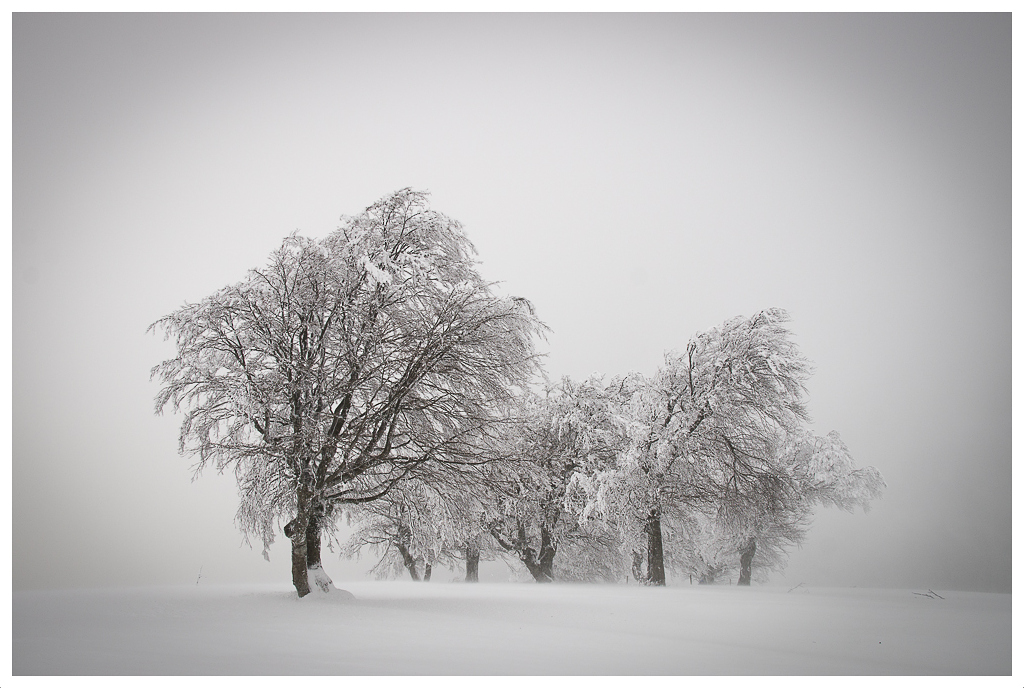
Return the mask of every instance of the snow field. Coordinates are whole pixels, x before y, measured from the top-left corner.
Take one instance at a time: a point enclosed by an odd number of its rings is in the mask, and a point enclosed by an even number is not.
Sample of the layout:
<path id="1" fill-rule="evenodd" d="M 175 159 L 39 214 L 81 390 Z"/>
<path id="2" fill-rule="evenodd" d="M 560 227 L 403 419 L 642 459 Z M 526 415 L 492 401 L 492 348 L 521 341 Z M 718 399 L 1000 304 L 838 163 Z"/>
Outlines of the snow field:
<path id="1" fill-rule="evenodd" d="M 650 588 L 631 586 L 359 582 L 342 584 L 345 590 L 298 599 L 288 586 L 143 588 L 112 590 L 15 592 L 13 598 L 13 675 L 396 675 L 551 674 L 616 675 L 900 675 L 1009 674 L 1011 670 L 1011 595 L 938 591 L 945 599 L 926 598 L 907 590 L 744 588 L 726 586 Z"/>

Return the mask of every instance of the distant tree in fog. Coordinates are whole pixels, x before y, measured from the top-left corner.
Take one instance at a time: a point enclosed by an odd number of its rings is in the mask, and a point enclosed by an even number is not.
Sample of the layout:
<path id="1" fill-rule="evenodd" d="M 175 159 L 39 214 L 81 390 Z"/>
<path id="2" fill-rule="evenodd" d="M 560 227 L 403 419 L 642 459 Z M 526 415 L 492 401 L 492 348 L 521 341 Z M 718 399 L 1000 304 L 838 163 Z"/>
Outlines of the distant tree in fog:
<path id="1" fill-rule="evenodd" d="M 804 396 L 810 369 L 784 325 L 788 318 L 784 311 L 772 308 L 748 318 L 735 318 L 690 340 L 684 355 L 668 354 L 664 365 L 650 381 L 635 375 L 628 384 L 628 438 L 613 470 L 590 472 L 575 479 L 588 495 L 588 509 L 610 518 L 629 514 L 635 524 L 619 526 L 634 543 L 634 576 L 652 585 L 665 585 L 665 544 L 682 549 L 667 557 L 710 579 L 725 569 L 730 548 L 739 562 L 742 582 L 747 583 L 759 538 L 765 561 L 778 562 L 779 553 L 800 540 L 809 509 L 815 504 L 865 505 L 885 487 L 875 469 L 854 469 L 848 452 L 834 433 L 823 440 L 809 435 Z"/>
<path id="2" fill-rule="evenodd" d="M 506 453 L 518 457 L 518 478 L 506 493 L 498 495 L 497 517 L 490 522 L 489 533 L 504 550 L 518 559 L 538 582 L 561 580 L 619 580 L 624 570 L 621 564 L 621 542 L 615 529 L 605 522 L 582 515 L 583 503 L 573 483 L 573 476 L 614 465 L 621 440 L 614 416 L 621 408 L 598 378 L 577 382 L 564 378 L 561 382 L 548 388 L 544 394 L 525 396 L 522 400 L 517 432 L 509 438 Z"/>
<path id="3" fill-rule="evenodd" d="M 779 571 L 785 568 L 789 550 L 802 541 L 810 524 L 810 513 L 801 509 L 781 509 L 769 513 L 755 511 L 745 506 L 735 511 L 723 505 L 709 510 L 691 510 L 686 517 L 668 524 L 666 536 L 666 567 L 681 575 L 691 577 L 701 584 L 710 584 L 736 578 L 739 585 L 748 584 L 753 571 L 761 572 L 762 579 L 769 571 Z"/>
<path id="4" fill-rule="evenodd" d="M 804 429 L 789 434 L 779 451 L 779 463 L 786 477 L 776 493 L 742 500 L 736 508 L 730 509 L 727 501 L 718 516 L 724 532 L 735 541 L 739 561 L 738 584 L 749 586 L 753 567 L 779 571 L 785 566 L 790 548 L 802 541 L 810 525 L 814 509 L 819 506 L 836 507 L 852 512 L 856 506 L 869 511 L 871 502 L 881 496 L 886 484 L 874 467 L 856 468 L 852 456 L 837 432 L 833 431 L 821 438 Z"/>
<path id="5" fill-rule="evenodd" d="M 440 494 L 428 485 L 415 480 L 409 480 L 383 497 L 350 509 L 349 518 L 354 530 L 343 551 L 349 556 L 357 556 L 363 548 L 368 547 L 380 558 L 371 571 L 379 578 L 394 578 L 406 571 L 413 581 L 430 580 L 432 567 L 436 564 L 450 564 L 453 559 L 452 553 L 462 540 L 455 525 L 459 519 L 452 511 L 458 508 L 458 500 Z"/>
<path id="6" fill-rule="evenodd" d="M 348 523 L 355 529 L 343 547 L 343 553 L 350 558 L 360 556 L 367 547 L 379 559 L 371 571 L 379 578 L 396 578 L 407 573 L 414 580 L 429 580 L 433 567 L 440 565 L 457 569 L 466 564 L 466 579 L 474 583 L 478 578 L 479 558 L 494 559 L 497 547 L 486 533 L 485 523 L 494 517 L 495 494 L 500 489 L 500 482 L 516 475 L 500 458 L 489 457 L 487 463 L 464 466 L 449 464 L 434 465 L 426 474 L 417 474 L 404 481 L 382 498 L 350 507 L 347 512 Z"/>

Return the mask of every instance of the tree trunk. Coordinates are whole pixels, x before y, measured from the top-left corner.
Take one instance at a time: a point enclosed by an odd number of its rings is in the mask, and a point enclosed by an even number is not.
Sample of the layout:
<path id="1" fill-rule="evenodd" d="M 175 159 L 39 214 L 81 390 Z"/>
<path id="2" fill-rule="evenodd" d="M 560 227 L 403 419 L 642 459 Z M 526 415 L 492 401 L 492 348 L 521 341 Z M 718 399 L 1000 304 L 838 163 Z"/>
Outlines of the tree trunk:
<path id="1" fill-rule="evenodd" d="M 478 570 L 479 570 L 480 553 L 479 548 L 474 545 L 467 544 L 465 557 L 466 561 L 466 575 L 465 582 L 478 582 L 479 578 Z"/>
<path id="2" fill-rule="evenodd" d="M 751 576 L 752 560 L 755 554 L 756 548 L 756 541 L 752 536 L 744 548 L 740 553 L 740 571 L 737 585 L 742 585 L 749 586 Z"/>
<path id="3" fill-rule="evenodd" d="M 395 545 L 403 559 L 403 563 L 409 572 L 413 581 L 420 581 L 419 573 L 417 572 L 415 558 L 410 553 L 406 546 L 400 543 Z"/>
<path id="4" fill-rule="evenodd" d="M 402 557 L 404 565 L 410 573 L 413 581 L 420 581 L 420 576 L 416 569 L 416 563 L 408 548 L 408 544 L 411 539 L 411 534 L 409 528 L 402 524 L 399 528 L 397 541 L 394 543 L 396 548 Z"/>
<path id="5" fill-rule="evenodd" d="M 646 580 L 643 570 L 643 557 L 640 552 L 634 551 L 632 554 L 632 570 L 634 578 L 638 583 L 644 583 Z"/>
<path id="6" fill-rule="evenodd" d="M 508 552 L 516 555 L 527 568 L 536 581 L 541 583 L 553 581 L 553 561 L 555 553 L 555 548 L 551 542 L 550 533 L 542 530 L 541 558 L 539 560 L 535 549 L 529 546 L 525 525 L 520 521 L 517 528 L 517 536 L 511 542 L 505 539 L 501 532 L 495 529 L 492 533 L 498 543 Z"/>
<path id="7" fill-rule="evenodd" d="M 553 580 L 550 571 L 546 570 L 544 565 L 537 557 L 536 551 L 530 547 L 526 547 L 520 555 L 520 559 L 534 578 L 536 582 L 541 583 L 551 582 Z"/>
<path id="8" fill-rule="evenodd" d="M 660 516 L 657 511 L 652 510 L 645 525 L 645 529 L 648 535 L 648 564 L 646 581 L 648 585 L 666 586 L 666 582 L 664 566 L 663 549 Z"/>
<path id="9" fill-rule="evenodd" d="M 424 569 L 423 582 L 429 582 L 431 577 L 432 569 L 432 565 L 429 563 L 425 563 Z"/>
<path id="10" fill-rule="evenodd" d="M 327 594 L 333 583 L 322 568 L 321 557 L 321 531 L 323 519 L 315 514 L 307 515 L 307 523 L 303 528 L 299 516 L 284 526 L 284 534 L 292 541 L 292 579 L 299 597 L 303 597 L 311 592 L 313 584 Z"/>
<path id="11" fill-rule="evenodd" d="M 314 513 L 310 518 L 306 531 L 306 544 L 307 576 L 311 580 L 310 589 L 314 585 L 325 593 L 329 593 L 333 583 L 322 567 L 321 556 L 321 534 L 324 518 Z"/>
<path id="12" fill-rule="evenodd" d="M 529 549 L 526 556 L 520 558 L 528 569 L 536 582 L 543 583 L 552 582 L 552 578 L 542 567 L 537 560 L 532 549 Z"/>
<path id="13" fill-rule="evenodd" d="M 528 547 L 520 558 L 533 576 L 536 582 L 541 583 L 553 582 L 553 577 L 550 561 L 542 561 L 537 558 L 535 550 Z"/>
<path id="14" fill-rule="evenodd" d="M 541 570 L 541 565 L 537 560 L 537 554 L 532 547 L 527 547 L 525 552 L 519 555 L 519 559 L 526 567 L 526 568 L 538 583 L 549 583 L 544 578 L 544 574 Z"/>
<path id="15" fill-rule="evenodd" d="M 291 539 L 292 561 L 292 582 L 300 599 L 311 592 L 309 585 L 307 558 L 308 554 L 307 539 L 307 534 L 309 523 L 309 517 L 305 508 L 305 500 L 300 497 L 298 515 L 290 523 L 285 526 L 285 535 Z"/>
<path id="16" fill-rule="evenodd" d="M 519 553 L 520 559 L 528 569 L 535 581 L 540 583 L 547 582 L 551 582 L 551 577 L 546 573 L 537 557 L 537 551 L 528 545 L 528 539 L 525 526 L 522 522 L 518 522 L 518 530 L 517 543 L 519 547 Z"/>
<path id="17" fill-rule="evenodd" d="M 321 519 L 314 515 L 310 517 L 306 530 L 306 551 L 307 568 L 311 569 L 321 567 Z"/>
<path id="18" fill-rule="evenodd" d="M 556 548 L 552 541 L 551 534 L 546 528 L 541 527 L 541 546 L 538 567 L 544 580 L 538 578 L 538 582 L 550 582 L 554 580 L 553 569 L 553 563 L 556 552 Z"/>

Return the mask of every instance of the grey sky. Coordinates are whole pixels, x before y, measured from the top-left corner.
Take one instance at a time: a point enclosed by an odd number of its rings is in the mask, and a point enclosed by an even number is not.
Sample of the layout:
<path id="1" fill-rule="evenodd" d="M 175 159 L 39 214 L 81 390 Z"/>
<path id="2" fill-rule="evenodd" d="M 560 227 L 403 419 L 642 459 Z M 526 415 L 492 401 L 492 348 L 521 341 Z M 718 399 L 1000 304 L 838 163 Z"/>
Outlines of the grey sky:
<path id="1" fill-rule="evenodd" d="M 868 515 L 824 512 L 780 583 L 1011 590 L 1011 141 L 1010 15 L 18 15 L 13 21 L 13 533 L 13 587 L 194 582 L 199 569 L 212 581 L 288 581 L 287 546 L 275 545 L 269 565 L 241 542 L 233 523 L 235 492 L 229 475 L 190 482 L 189 460 L 176 454 L 179 416 L 154 417 L 148 368 L 171 354 L 171 346 L 143 333 L 151 321 L 244 276 L 295 229 L 319 237 L 381 196 L 404 186 L 431 190 L 433 207 L 461 221 L 481 254 L 483 274 L 533 302 L 549 327 L 550 376 L 654 371 L 664 352 L 730 317 L 774 306 L 789 310 L 796 339 L 817 368 L 809 390 L 816 431 L 839 430 L 860 465 L 875 465 L 889 482 L 887 494 Z M 337 580 L 365 569 L 327 555 L 325 565 Z"/>

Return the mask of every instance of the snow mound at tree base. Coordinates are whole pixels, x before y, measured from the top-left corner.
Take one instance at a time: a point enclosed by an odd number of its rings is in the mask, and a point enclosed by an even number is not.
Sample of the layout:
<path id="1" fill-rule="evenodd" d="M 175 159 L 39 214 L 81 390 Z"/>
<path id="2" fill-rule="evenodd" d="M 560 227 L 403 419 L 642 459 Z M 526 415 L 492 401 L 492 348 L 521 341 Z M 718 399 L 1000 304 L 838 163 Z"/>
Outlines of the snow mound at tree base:
<path id="1" fill-rule="evenodd" d="M 347 602 L 355 599 L 355 596 L 349 591 L 336 588 L 331 580 L 322 567 L 318 566 L 307 570 L 307 578 L 311 594 L 303 599 L 328 597 L 334 600 Z"/>
<path id="2" fill-rule="evenodd" d="M 304 602 L 315 601 L 320 601 L 336 603 L 349 603 L 355 601 L 356 597 L 350 591 L 336 588 L 332 585 L 330 589 L 326 592 L 319 589 L 312 589 L 310 594 L 300 599 Z"/>

